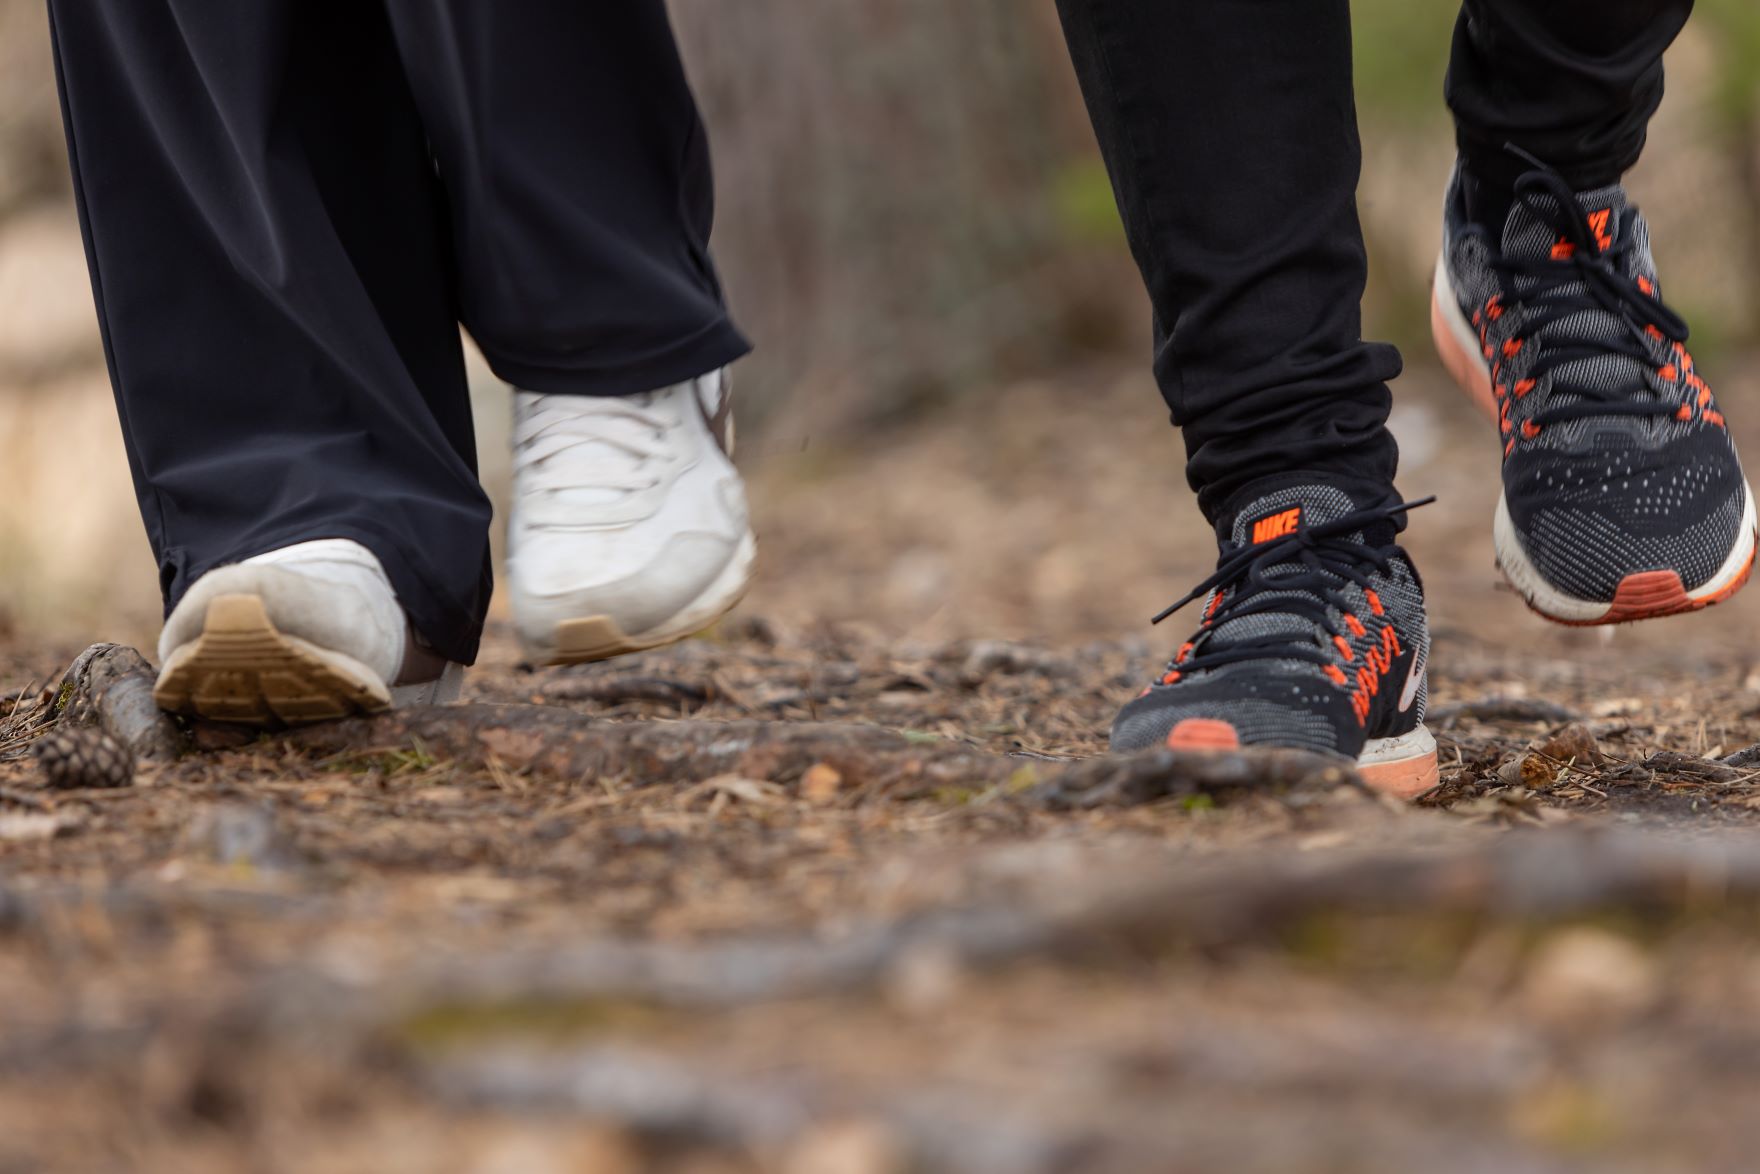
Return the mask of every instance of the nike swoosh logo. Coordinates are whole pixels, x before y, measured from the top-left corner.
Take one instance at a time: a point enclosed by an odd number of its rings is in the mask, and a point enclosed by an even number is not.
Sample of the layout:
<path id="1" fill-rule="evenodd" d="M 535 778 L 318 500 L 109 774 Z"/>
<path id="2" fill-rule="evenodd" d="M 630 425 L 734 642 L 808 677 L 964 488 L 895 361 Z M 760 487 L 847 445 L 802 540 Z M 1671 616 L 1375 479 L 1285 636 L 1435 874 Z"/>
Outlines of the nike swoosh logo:
<path id="1" fill-rule="evenodd" d="M 1420 686 L 1424 679 L 1424 657 L 1414 656 L 1412 665 L 1400 697 L 1398 712 L 1403 713 L 1409 710 L 1415 701 Z"/>

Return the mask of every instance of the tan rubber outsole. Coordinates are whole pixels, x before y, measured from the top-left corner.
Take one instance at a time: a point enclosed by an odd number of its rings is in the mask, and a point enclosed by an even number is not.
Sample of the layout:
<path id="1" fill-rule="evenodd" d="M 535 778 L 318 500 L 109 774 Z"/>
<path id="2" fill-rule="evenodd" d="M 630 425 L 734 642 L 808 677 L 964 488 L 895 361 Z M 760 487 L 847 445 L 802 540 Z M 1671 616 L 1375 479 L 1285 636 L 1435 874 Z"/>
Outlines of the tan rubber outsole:
<path id="1" fill-rule="evenodd" d="M 611 617 L 603 615 L 563 621 L 555 629 L 554 652 L 543 660 L 545 664 L 556 666 L 597 662 L 679 643 L 711 627 L 736 607 L 746 594 L 743 586 L 723 607 L 681 630 L 674 628 L 651 637 L 630 638 Z"/>
<path id="2" fill-rule="evenodd" d="M 610 617 L 598 616 L 562 622 L 557 626 L 555 639 L 556 651 L 545 663 L 552 665 L 565 665 L 597 662 L 678 643 L 713 625 L 713 620 L 689 632 L 645 640 L 628 638 Z"/>
<path id="3" fill-rule="evenodd" d="M 262 599 L 254 594 L 217 595 L 208 606 L 201 635 L 170 654 L 154 688 L 155 702 L 166 711 L 213 720 L 258 725 L 292 725 L 384 711 L 392 706 L 389 690 L 368 667 L 354 659 L 278 631 L 270 621 Z"/>

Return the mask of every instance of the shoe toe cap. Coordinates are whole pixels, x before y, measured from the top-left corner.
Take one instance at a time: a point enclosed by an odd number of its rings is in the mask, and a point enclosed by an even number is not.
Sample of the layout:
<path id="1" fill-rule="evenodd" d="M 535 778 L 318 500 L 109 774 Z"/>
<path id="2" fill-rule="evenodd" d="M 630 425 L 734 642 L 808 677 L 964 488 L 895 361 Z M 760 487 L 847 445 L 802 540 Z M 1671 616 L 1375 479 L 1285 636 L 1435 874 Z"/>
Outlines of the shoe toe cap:
<path id="1" fill-rule="evenodd" d="M 1653 517 L 1646 507 L 1619 506 L 1601 510 L 1589 505 L 1557 505 L 1531 510 L 1515 522 L 1524 553 L 1547 583 L 1575 598 L 1610 601 L 1628 579 L 1653 572 L 1675 572 L 1688 592 L 1712 580 L 1744 537 L 1741 526 L 1749 495 L 1740 485 L 1718 503 L 1702 503 L 1694 510 L 1668 510 L 1665 516 Z"/>
<path id="2" fill-rule="evenodd" d="M 1270 746 L 1355 755 L 1361 747 L 1342 744 L 1357 727 L 1346 696 L 1321 679 L 1302 674 L 1260 674 L 1231 674 L 1227 684 L 1198 680 L 1172 687 L 1156 687 L 1124 706 L 1114 722 L 1110 742 L 1113 753 L 1127 753 L 1167 747 L 1171 736 L 1180 731 L 1179 749 L 1229 749 L 1220 735 L 1226 726 L 1239 746 Z"/>
<path id="3" fill-rule="evenodd" d="M 1509 515 L 1525 555 L 1545 581 L 1574 598 L 1610 601 L 1631 576 L 1663 571 L 1674 571 L 1687 591 L 1711 581 L 1742 541 L 1749 494 L 1738 467 L 1724 469 L 1689 463 L 1677 469 L 1653 469 L 1603 476 L 1600 464 L 1571 480 L 1557 471 L 1537 484 L 1511 484 L 1507 494 Z"/>

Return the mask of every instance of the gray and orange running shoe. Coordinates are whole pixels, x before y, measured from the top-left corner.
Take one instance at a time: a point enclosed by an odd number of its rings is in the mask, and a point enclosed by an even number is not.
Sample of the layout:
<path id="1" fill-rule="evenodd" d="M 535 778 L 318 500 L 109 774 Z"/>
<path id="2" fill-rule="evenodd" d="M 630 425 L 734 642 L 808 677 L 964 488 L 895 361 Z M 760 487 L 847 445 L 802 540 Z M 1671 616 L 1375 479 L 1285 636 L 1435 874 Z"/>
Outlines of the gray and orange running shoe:
<path id="1" fill-rule="evenodd" d="M 1236 515 L 1215 572 L 1156 621 L 1204 597 L 1204 619 L 1157 680 L 1117 715 L 1111 738 L 1115 752 L 1164 747 L 1184 751 L 1216 751 L 1251 746 L 1303 749 L 1353 759 L 1367 784 L 1387 793 L 1411 798 L 1437 785 L 1437 745 L 1423 724 L 1429 643 L 1420 578 L 1396 540 L 1395 517 L 1418 504 L 1362 509 L 1338 488 L 1316 484 L 1289 484 L 1267 491 Z"/>
<path id="2" fill-rule="evenodd" d="M 1536 612 L 1570 626 L 1622 623 L 1697 610 L 1731 597 L 1751 575 L 1756 546 L 1756 509 L 1723 414 L 1686 346 L 1689 328 L 1662 300 L 1645 220 L 1619 185 L 1575 193 L 1559 175 L 1536 162 L 1517 183 L 1515 201 L 1499 234 L 1468 220 L 1467 178 L 1457 169 L 1446 208 L 1444 245 L 1435 280 L 1432 319 L 1436 344 L 1447 369 L 1499 427 L 1504 491 L 1494 520 L 1497 557 L 1503 573 Z"/>

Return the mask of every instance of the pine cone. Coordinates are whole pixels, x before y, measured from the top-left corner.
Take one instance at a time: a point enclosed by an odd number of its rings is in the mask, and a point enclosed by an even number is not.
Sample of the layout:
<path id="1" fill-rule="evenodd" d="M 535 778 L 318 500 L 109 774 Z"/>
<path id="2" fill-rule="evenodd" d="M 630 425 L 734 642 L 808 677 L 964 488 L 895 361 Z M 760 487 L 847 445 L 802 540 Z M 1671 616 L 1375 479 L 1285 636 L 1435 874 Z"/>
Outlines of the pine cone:
<path id="1" fill-rule="evenodd" d="M 56 789 L 115 788 L 130 786 L 133 782 L 134 758 L 123 745 L 100 731 L 88 729 L 64 729 L 50 734 L 39 742 L 36 749 L 36 759 L 49 785 Z"/>

